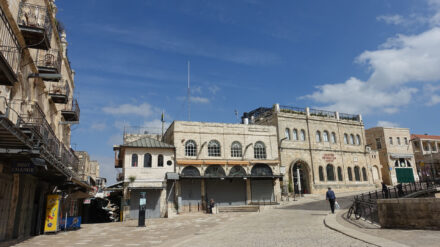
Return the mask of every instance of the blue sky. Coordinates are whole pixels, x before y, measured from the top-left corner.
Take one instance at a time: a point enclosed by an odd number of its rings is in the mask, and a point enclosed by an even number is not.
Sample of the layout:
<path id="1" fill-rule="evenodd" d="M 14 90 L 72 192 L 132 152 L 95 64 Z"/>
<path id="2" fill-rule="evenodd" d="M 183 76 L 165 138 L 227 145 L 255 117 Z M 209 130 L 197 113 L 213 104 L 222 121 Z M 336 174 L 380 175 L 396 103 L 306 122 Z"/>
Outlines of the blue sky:
<path id="1" fill-rule="evenodd" d="M 87 151 L 101 163 L 101 174 L 113 182 L 115 174 L 112 146 L 121 143 L 123 125 L 160 127 L 160 112 L 165 111 L 166 121 L 187 120 L 185 100 L 187 89 L 187 61 L 191 60 L 191 121 L 237 122 L 234 111 L 243 112 L 262 106 L 271 106 L 276 103 L 303 107 L 307 106 L 349 113 L 362 113 L 366 128 L 379 125 L 407 127 L 414 133 L 440 134 L 438 128 L 440 104 L 440 0 L 387 0 L 355 1 L 351 0 L 279 1 L 248 0 L 218 1 L 74 0 L 57 0 L 58 17 L 65 25 L 69 44 L 68 53 L 75 72 L 76 93 L 81 107 L 81 123 L 73 127 L 72 144 L 75 149 Z"/>

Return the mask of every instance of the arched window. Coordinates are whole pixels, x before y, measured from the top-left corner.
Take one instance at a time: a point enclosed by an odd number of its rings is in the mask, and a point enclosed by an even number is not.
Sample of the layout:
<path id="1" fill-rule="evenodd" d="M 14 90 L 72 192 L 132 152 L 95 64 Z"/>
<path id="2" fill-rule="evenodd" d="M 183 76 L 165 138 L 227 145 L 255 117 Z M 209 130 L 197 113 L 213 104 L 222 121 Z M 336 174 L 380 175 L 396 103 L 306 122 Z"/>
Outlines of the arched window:
<path id="1" fill-rule="evenodd" d="M 348 141 L 348 136 L 345 132 L 344 137 L 344 142 L 345 144 L 349 144 Z"/>
<path id="2" fill-rule="evenodd" d="M 405 161 L 407 162 L 407 167 L 411 167 L 411 164 L 409 160 Z"/>
<path id="3" fill-rule="evenodd" d="M 320 181 L 324 181 L 324 176 L 323 167 L 321 166 L 319 166 L 319 179 Z"/>
<path id="4" fill-rule="evenodd" d="M 245 176 L 247 175 L 245 170 L 242 166 L 238 165 L 234 165 L 236 166 L 232 167 L 229 173 L 229 176 L 241 176 L 239 177 Z"/>
<path id="5" fill-rule="evenodd" d="M 360 175 L 360 170 L 358 166 L 356 166 L 354 167 L 355 179 L 356 181 L 360 181 L 361 180 Z"/>
<path id="6" fill-rule="evenodd" d="M 164 158 L 162 154 L 159 154 L 158 157 L 158 162 L 157 166 L 159 167 L 163 167 L 164 165 Z"/>
<path id="7" fill-rule="evenodd" d="M 352 171 L 351 167 L 348 167 L 347 170 L 349 181 L 353 181 Z"/>
<path id="8" fill-rule="evenodd" d="M 305 141 L 305 130 L 303 129 L 301 129 L 300 134 L 300 139 L 301 141 Z"/>
<path id="9" fill-rule="evenodd" d="M 213 156 L 217 157 L 221 156 L 220 145 L 220 143 L 219 142 L 215 140 L 211 140 L 208 144 L 208 156 Z"/>
<path id="10" fill-rule="evenodd" d="M 331 141 L 332 143 L 336 143 L 336 136 L 335 132 L 332 132 L 331 137 Z"/>
<path id="11" fill-rule="evenodd" d="M 298 133 L 297 129 L 293 129 L 292 133 L 293 135 L 293 140 L 298 140 Z"/>
<path id="12" fill-rule="evenodd" d="M 287 138 L 287 140 L 290 140 L 290 130 L 291 129 L 287 128 L 285 130 L 285 138 Z"/>
<path id="13" fill-rule="evenodd" d="M 195 142 L 196 141 L 190 140 L 188 140 L 185 144 L 185 155 L 188 156 L 196 156 L 197 154 L 197 146 Z"/>
<path id="14" fill-rule="evenodd" d="M 254 158 L 257 159 L 266 159 L 266 151 L 264 143 L 260 141 L 259 141 L 255 143 L 254 148 Z"/>
<path id="15" fill-rule="evenodd" d="M 356 135 L 356 145 L 361 145 L 361 140 L 359 135 Z"/>
<path id="16" fill-rule="evenodd" d="M 316 134 L 316 142 L 319 142 L 317 143 L 321 142 L 321 135 L 320 131 L 317 131 Z"/>
<path id="17" fill-rule="evenodd" d="M 131 165 L 132 164 L 131 166 L 133 167 L 137 167 L 138 165 L 138 155 L 136 154 L 132 154 L 132 161 Z"/>
<path id="18" fill-rule="evenodd" d="M 363 181 L 368 181 L 367 172 L 365 167 L 362 168 Z"/>
<path id="19" fill-rule="evenodd" d="M 271 176 L 273 175 L 272 170 L 268 165 L 264 164 L 256 164 L 252 167 L 251 171 L 251 175 L 254 176 Z"/>
<path id="20" fill-rule="evenodd" d="M 400 137 L 397 137 L 396 139 L 397 141 L 397 145 L 401 145 Z M 434 149 L 434 151 L 435 151 L 435 150 Z"/>
<path id="21" fill-rule="evenodd" d="M 144 167 L 152 167 L 152 158 L 151 154 L 147 153 L 144 156 Z"/>
<path id="22" fill-rule="evenodd" d="M 323 138 L 324 142 L 329 142 L 329 135 L 327 131 L 324 131 L 323 134 Z"/>
<path id="23" fill-rule="evenodd" d="M 354 136 L 352 133 L 350 136 L 350 144 L 353 145 L 354 145 Z"/>
<path id="24" fill-rule="evenodd" d="M 199 170 L 195 167 L 191 166 L 188 166 L 184 168 L 181 172 L 181 176 L 188 176 L 192 177 L 196 176 L 200 176 L 200 174 Z"/>
<path id="25" fill-rule="evenodd" d="M 341 166 L 340 168 L 339 166 L 337 169 L 338 176 L 338 180 L 340 181 L 343 181 L 342 170 Z"/>
<path id="26" fill-rule="evenodd" d="M 205 176 L 222 177 L 226 176 L 224 169 L 219 165 L 210 165 L 205 171 Z"/>
<path id="27" fill-rule="evenodd" d="M 327 180 L 328 181 L 335 181 L 335 178 L 334 169 L 333 165 L 329 164 L 326 166 Z"/>
<path id="28" fill-rule="evenodd" d="M 241 144 L 237 141 L 234 141 L 231 145 L 231 157 L 242 157 L 242 148 Z"/>

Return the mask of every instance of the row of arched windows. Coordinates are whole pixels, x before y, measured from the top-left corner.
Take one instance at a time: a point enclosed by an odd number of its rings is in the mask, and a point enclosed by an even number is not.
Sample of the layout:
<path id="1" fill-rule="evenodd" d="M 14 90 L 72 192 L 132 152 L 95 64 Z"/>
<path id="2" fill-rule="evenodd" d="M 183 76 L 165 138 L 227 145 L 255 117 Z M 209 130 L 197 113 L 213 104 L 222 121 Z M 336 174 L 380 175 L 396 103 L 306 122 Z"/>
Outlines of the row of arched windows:
<path id="1" fill-rule="evenodd" d="M 333 131 L 330 135 L 328 131 L 324 131 L 321 137 L 321 131 L 318 130 L 316 133 L 316 137 L 315 135 L 316 141 L 317 143 L 322 142 L 327 142 L 336 143 L 336 133 L 334 132 Z"/>
<path id="2" fill-rule="evenodd" d="M 360 135 L 356 135 L 356 137 L 352 134 L 348 135 L 347 133 L 344 133 L 344 143 L 347 145 L 361 145 L 361 139 Z"/>
<path id="3" fill-rule="evenodd" d="M 334 167 L 332 164 L 327 164 L 326 169 L 327 181 L 336 181 L 336 177 Z M 361 181 L 361 173 L 359 165 L 354 167 L 354 172 L 355 180 L 357 181 Z M 324 170 L 323 166 L 319 166 L 319 180 L 321 181 L 325 181 Z M 342 169 L 341 167 L 337 167 L 337 177 L 338 181 L 343 181 Z M 363 167 L 362 170 L 362 181 L 368 181 L 368 179 L 367 172 L 365 167 Z M 353 181 L 352 167 L 348 167 L 347 170 L 349 181 Z"/>
<path id="4" fill-rule="evenodd" d="M 220 143 L 216 140 L 211 140 L 208 144 L 208 156 L 217 157 L 221 157 L 221 147 Z M 263 142 L 259 141 L 254 144 L 254 159 L 266 159 L 267 155 L 265 145 Z M 185 144 L 185 156 L 197 156 L 197 146 L 196 142 L 192 140 L 188 140 Z M 231 157 L 243 157 L 243 149 L 241 143 L 237 141 L 233 141 L 231 145 Z"/>
<path id="5" fill-rule="evenodd" d="M 257 164 L 252 167 L 250 174 L 252 176 L 272 176 L 273 174 L 272 169 L 266 164 Z M 218 177 L 222 177 L 226 176 L 226 173 L 222 166 L 218 165 L 211 165 L 206 168 L 204 175 L 205 176 Z M 181 175 L 191 177 L 197 176 L 201 176 L 200 170 L 193 166 L 187 166 L 181 171 Z M 248 174 L 243 167 L 239 165 L 235 165 L 230 169 L 229 176 L 233 177 L 242 176 L 247 176 Z"/>
<path id="6" fill-rule="evenodd" d="M 292 136 L 289 128 L 286 128 L 285 131 L 285 136 L 287 139 L 288 140 L 292 140 L 299 141 L 297 140 L 304 141 L 305 141 L 305 135 L 306 137 L 305 131 L 306 130 L 302 129 L 298 132 L 298 130 L 296 128 L 292 129 Z"/>
<path id="7" fill-rule="evenodd" d="M 152 166 L 152 155 L 148 153 L 146 153 L 145 155 L 144 153 L 143 166 L 143 167 L 147 168 L 151 168 Z M 133 167 L 138 167 L 138 154 L 132 154 L 131 165 Z M 164 158 L 162 154 L 159 154 L 158 157 L 157 162 L 157 166 L 159 167 L 163 167 L 164 165 Z"/>

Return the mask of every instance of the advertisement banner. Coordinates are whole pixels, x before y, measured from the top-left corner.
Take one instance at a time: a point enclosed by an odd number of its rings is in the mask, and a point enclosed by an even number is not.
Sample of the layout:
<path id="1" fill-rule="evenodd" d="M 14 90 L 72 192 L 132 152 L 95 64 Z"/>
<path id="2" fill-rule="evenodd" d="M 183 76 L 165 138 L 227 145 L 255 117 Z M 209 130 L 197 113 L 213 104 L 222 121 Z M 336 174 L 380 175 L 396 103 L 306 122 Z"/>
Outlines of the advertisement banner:
<path id="1" fill-rule="evenodd" d="M 81 227 L 81 216 L 78 216 L 74 217 L 67 217 L 67 221 L 66 223 L 66 218 L 63 218 L 60 222 L 61 231 L 62 230 L 67 230 L 65 229 L 66 227 L 68 231 L 69 230 L 78 229 Z"/>
<path id="2" fill-rule="evenodd" d="M 61 196 L 59 195 L 48 195 L 47 198 L 46 217 L 44 231 L 45 233 L 50 232 L 54 232 L 58 231 L 58 218 L 59 212 L 60 200 Z"/>

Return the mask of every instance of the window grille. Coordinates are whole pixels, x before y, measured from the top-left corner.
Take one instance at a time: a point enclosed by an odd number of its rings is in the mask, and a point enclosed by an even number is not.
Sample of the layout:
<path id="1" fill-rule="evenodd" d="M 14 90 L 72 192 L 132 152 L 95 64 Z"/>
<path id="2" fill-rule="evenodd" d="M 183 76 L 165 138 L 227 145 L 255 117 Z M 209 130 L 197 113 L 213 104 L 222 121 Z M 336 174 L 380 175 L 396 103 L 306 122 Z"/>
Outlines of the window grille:
<path id="1" fill-rule="evenodd" d="M 221 156 L 220 145 L 220 143 L 219 142 L 215 140 L 211 140 L 208 144 L 208 156 L 212 156 L 217 157 Z"/>
<path id="2" fill-rule="evenodd" d="M 188 156 L 196 156 L 197 154 L 197 147 L 196 143 L 192 140 L 188 140 L 185 144 L 185 155 Z"/>
<path id="3" fill-rule="evenodd" d="M 242 157 L 242 147 L 240 143 L 236 141 L 234 141 L 231 146 L 231 157 Z"/>
<path id="4" fill-rule="evenodd" d="M 266 151 L 264 143 L 260 142 L 257 142 L 254 146 L 254 158 L 257 159 L 266 159 Z"/>

